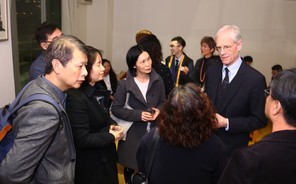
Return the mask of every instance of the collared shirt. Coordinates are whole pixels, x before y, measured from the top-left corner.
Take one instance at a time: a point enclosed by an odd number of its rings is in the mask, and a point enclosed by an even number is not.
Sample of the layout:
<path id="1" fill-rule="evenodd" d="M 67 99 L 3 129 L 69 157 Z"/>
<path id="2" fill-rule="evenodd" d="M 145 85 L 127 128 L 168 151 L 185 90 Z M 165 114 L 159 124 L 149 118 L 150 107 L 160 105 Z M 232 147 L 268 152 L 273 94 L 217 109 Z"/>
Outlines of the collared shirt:
<path id="1" fill-rule="evenodd" d="M 109 90 L 110 90 L 112 95 L 112 93 L 113 93 L 110 80 L 110 75 L 108 74 L 107 76 L 103 78 L 104 81 L 106 85 L 108 91 Z"/>
<path id="2" fill-rule="evenodd" d="M 229 66 L 223 65 L 222 70 L 222 80 L 223 80 L 226 74 L 225 69 L 227 67 L 229 71 L 228 73 L 229 77 L 229 83 L 231 82 L 237 73 L 240 67 L 242 62 L 241 57 L 239 57 L 237 61 L 236 61 L 231 65 Z"/>
<path id="3" fill-rule="evenodd" d="M 177 63 L 176 62 L 177 59 L 179 61 L 179 65 L 182 59 L 183 55 L 183 53 L 178 59 L 175 55 L 175 67 Z"/>
<path id="4" fill-rule="evenodd" d="M 58 87 L 53 84 L 43 76 L 42 75 L 43 80 L 44 78 L 46 82 L 52 87 L 53 87 L 53 88 L 57 93 L 57 95 L 59 99 L 63 104 L 64 108 L 66 107 L 65 105 L 66 99 L 66 95 L 67 97 L 66 93 L 62 92 Z"/>

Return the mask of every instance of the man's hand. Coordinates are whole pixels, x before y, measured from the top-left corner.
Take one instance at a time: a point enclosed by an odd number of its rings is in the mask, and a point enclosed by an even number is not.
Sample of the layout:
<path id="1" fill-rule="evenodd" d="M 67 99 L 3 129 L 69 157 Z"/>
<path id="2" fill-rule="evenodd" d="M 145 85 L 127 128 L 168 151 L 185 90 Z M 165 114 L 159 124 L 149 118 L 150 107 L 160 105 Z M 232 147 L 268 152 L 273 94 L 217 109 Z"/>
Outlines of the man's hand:
<path id="1" fill-rule="evenodd" d="M 217 113 L 216 114 L 217 122 L 217 126 L 216 124 L 217 128 L 226 127 L 228 122 L 228 119 L 224 117 Z"/>

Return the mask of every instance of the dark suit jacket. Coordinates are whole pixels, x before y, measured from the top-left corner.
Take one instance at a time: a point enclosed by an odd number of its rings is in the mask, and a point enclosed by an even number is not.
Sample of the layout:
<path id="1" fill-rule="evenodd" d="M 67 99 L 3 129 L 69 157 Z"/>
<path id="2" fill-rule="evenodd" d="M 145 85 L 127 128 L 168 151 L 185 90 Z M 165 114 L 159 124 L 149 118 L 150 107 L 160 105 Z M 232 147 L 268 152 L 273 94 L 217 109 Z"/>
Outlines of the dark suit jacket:
<path id="1" fill-rule="evenodd" d="M 192 81 L 197 85 L 201 87 L 203 87 L 204 84 L 206 80 L 207 75 L 212 75 L 208 73 L 207 74 L 207 69 L 208 69 L 210 65 L 220 63 L 221 61 L 220 57 L 215 55 L 214 55 L 209 58 L 206 58 L 204 57 L 197 60 L 194 66 L 194 68 L 192 72 L 190 78 L 191 76 Z"/>
<path id="2" fill-rule="evenodd" d="M 182 66 L 185 66 L 192 70 L 190 70 L 187 75 L 185 73 L 181 71 L 180 73 L 179 82 L 180 85 L 185 84 L 192 81 L 190 77 L 190 73 L 192 72 L 193 68 L 193 60 L 186 55 L 184 53 L 184 59 L 182 63 Z M 175 69 L 175 63 L 174 56 L 169 56 L 168 56 L 165 61 L 167 66 L 168 66 L 170 70 L 174 81 L 176 81 L 176 75 L 174 75 Z M 173 59 L 171 65 L 169 66 L 170 61 L 171 57 L 173 57 Z"/>
<path id="3" fill-rule="evenodd" d="M 234 150 L 241 147 L 245 147 L 248 145 L 249 137 L 249 133 L 255 130 L 266 126 L 267 122 L 264 111 L 265 105 L 265 99 L 264 90 L 266 87 L 265 77 L 255 69 L 242 62 L 242 63 L 236 75 L 225 90 L 222 98 L 220 94 L 222 75 L 222 70 L 223 64 L 221 63 L 209 66 L 208 73 L 212 74 L 207 76 L 206 85 L 206 92 L 214 104 L 216 108 L 217 113 L 229 119 L 229 129 L 227 132 L 224 128 L 220 128 L 217 132 L 217 134 L 225 144 L 229 155 L 231 155 Z"/>
<path id="4" fill-rule="evenodd" d="M 229 163 L 226 167 L 220 179 L 220 184 L 296 184 L 296 156 L 296 130 L 286 130 L 282 131 L 275 132 L 267 136 L 257 143 L 255 143 L 252 147 L 243 149 L 236 152 L 231 159 Z"/>
<path id="5" fill-rule="evenodd" d="M 105 183 L 116 184 L 118 183 L 117 170 L 116 164 L 117 160 L 115 143 L 115 139 L 113 135 L 109 133 L 109 126 L 116 123 L 110 118 L 108 111 L 104 109 L 103 105 L 99 104 L 94 95 L 96 89 L 88 84 L 84 84 L 78 89 L 72 89 L 68 91 L 67 104 L 67 108 L 66 109 L 72 126 L 73 136 L 77 154 L 77 158 L 75 174 L 75 183 L 90 183 Z"/>

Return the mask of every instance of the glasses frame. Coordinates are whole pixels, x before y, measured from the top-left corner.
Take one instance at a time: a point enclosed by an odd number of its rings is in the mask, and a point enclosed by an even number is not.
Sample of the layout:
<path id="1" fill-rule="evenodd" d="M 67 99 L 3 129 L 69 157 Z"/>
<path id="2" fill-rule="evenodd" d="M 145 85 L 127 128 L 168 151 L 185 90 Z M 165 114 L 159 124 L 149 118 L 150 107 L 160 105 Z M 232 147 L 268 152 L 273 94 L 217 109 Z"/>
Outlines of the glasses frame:
<path id="1" fill-rule="evenodd" d="M 269 87 L 268 89 L 264 89 L 266 99 L 269 95 L 271 95 Z"/>
<path id="2" fill-rule="evenodd" d="M 221 52 L 222 52 L 222 50 L 226 52 L 229 52 L 232 48 L 234 45 L 238 43 L 234 43 L 234 44 L 230 45 L 219 46 L 215 48 L 216 51 Z"/>

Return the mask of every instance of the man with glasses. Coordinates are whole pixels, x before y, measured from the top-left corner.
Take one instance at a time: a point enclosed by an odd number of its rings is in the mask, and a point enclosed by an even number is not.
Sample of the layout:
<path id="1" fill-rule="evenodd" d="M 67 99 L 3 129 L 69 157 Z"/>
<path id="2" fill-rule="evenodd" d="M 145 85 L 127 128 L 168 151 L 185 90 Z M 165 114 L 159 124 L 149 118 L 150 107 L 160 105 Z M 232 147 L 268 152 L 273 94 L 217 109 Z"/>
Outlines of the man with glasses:
<path id="1" fill-rule="evenodd" d="M 62 33 L 60 29 L 54 24 L 46 22 L 44 22 L 38 27 L 36 32 L 35 35 L 36 40 L 42 49 L 42 53 L 38 56 L 32 64 L 31 64 L 29 72 L 29 77 L 30 81 L 35 79 L 38 78 L 39 75 L 44 75 L 45 73 L 45 60 L 44 58 L 45 52 L 47 49 L 49 45 L 55 37 L 58 37 L 62 35 Z"/>
<path id="2" fill-rule="evenodd" d="M 185 40 L 182 37 L 178 36 L 172 39 L 170 43 L 171 55 L 172 56 L 167 57 L 165 61 L 166 61 L 166 64 L 170 70 L 175 86 L 177 86 L 180 84 L 184 84 L 191 81 L 190 75 L 193 70 L 193 60 L 186 55 L 183 51 L 184 47 L 185 48 L 186 44 Z"/>
<path id="3" fill-rule="evenodd" d="M 264 183 L 273 184 L 286 183 L 284 184 L 292 183 L 296 183 L 296 164 L 296 115 L 295 116 L 296 108 L 296 69 L 285 70 L 276 76 L 271 83 L 270 89 L 265 90 L 266 96 L 265 113 L 272 124 L 272 133 L 268 135 L 261 140 L 250 147 L 236 152 L 231 159 L 220 179 L 220 184 L 239 183 Z"/>
<path id="4" fill-rule="evenodd" d="M 250 139 L 250 133 L 267 125 L 267 120 L 264 114 L 264 103 L 265 105 L 264 89 L 266 89 L 266 81 L 264 76 L 259 72 L 242 61 L 239 53 L 242 47 L 242 40 L 239 28 L 233 25 L 226 25 L 219 29 L 215 36 L 216 45 L 216 49 L 219 53 L 222 63 L 211 65 L 207 72 L 212 74 L 208 76 L 206 82 L 206 92 L 214 104 L 216 108 L 217 125 L 218 129 L 217 134 L 225 144 L 229 157 L 237 149 L 243 147 L 247 147 Z"/>

